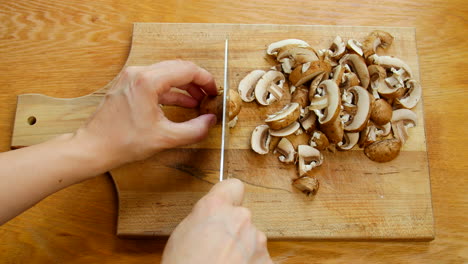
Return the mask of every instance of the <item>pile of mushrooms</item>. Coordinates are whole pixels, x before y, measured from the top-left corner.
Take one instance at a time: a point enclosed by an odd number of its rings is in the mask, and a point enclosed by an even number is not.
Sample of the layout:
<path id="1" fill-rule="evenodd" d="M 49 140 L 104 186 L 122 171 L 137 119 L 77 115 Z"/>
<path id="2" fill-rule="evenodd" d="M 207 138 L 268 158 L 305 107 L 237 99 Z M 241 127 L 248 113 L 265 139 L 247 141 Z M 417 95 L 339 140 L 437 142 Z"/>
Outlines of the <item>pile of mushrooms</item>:
<path id="1" fill-rule="evenodd" d="M 402 146 L 408 138 L 407 129 L 417 125 L 417 116 L 411 109 L 415 107 L 421 98 L 421 86 L 413 77 L 410 67 L 402 60 L 395 57 L 377 54 L 388 49 L 394 39 L 389 33 L 377 30 L 370 33 L 362 43 L 354 39 L 344 40 L 338 35 L 328 49 L 316 50 L 303 40 L 295 39 L 282 40 L 269 45 L 266 54 L 274 58 L 277 64 L 267 71 L 255 70 L 247 74 L 239 84 L 238 91 L 241 99 L 245 102 L 256 102 L 263 107 L 279 102 L 288 90 L 291 94 L 291 100 L 280 110 L 266 117 L 265 122 L 254 129 L 251 138 L 251 149 L 262 156 L 271 152 L 279 155 L 279 161 L 285 163 L 298 164 L 298 177 L 293 181 L 293 185 L 306 194 L 315 194 L 319 186 L 318 180 L 308 172 L 323 163 L 322 151 L 349 150 L 358 146 L 364 149 L 365 156 L 376 162 L 387 162 L 397 157 Z"/>

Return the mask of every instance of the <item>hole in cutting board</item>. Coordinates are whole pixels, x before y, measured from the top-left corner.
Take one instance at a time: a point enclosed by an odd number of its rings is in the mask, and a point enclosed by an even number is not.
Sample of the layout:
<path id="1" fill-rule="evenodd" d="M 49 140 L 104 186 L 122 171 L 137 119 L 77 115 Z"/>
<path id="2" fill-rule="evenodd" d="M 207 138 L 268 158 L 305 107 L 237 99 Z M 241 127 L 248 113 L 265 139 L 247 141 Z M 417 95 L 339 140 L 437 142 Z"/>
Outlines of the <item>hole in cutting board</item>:
<path id="1" fill-rule="evenodd" d="M 36 117 L 32 116 L 30 116 L 27 120 L 28 124 L 30 125 L 34 125 L 37 121 Z"/>

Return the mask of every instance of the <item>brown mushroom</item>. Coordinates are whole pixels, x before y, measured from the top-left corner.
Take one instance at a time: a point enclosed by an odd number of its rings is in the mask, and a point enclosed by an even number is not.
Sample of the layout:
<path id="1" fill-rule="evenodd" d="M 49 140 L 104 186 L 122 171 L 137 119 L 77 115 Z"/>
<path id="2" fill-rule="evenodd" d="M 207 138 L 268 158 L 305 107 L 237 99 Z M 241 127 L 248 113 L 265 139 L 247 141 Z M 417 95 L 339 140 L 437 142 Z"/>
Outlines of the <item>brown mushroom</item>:
<path id="1" fill-rule="evenodd" d="M 404 145 L 409 136 L 408 137 L 408 133 L 407 129 L 413 127 L 417 126 L 417 116 L 413 111 L 406 109 L 398 109 L 393 111 L 391 123 L 394 136 Z"/>
<path id="2" fill-rule="evenodd" d="M 383 125 L 391 121 L 392 115 L 392 109 L 391 105 L 387 103 L 388 102 L 382 99 L 379 99 L 375 101 L 374 102 L 372 109 L 370 118 L 375 124 L 379 125 Z"/>
<path id="3" fill-rule="evenodd" d="M 260 79 L 265 73 L 265 71 L 261 70 L 254 70 L 245 76 L 240 82 L 238 87 L 238 91 L 242 100 L 246 102 L 251 102 L 255 99 L 254 90 L 257 83 Z"/>
<path id="4" fill-rule="evenodd" d="M 358 41 L 353 39 L 349 39 L 347 43 L 347 49 L 348 49 L 350 53 L 354 53 L 360 56 L 363 56 L 362 44 Z"/>
<path id="5" fill-rule="evenodd" d="M 292 94 L 291 101 L 291 102 L 295 102 L 299 104 L 301 108 L 304 108 L 309 105 L 309 89 L 306 88 L 308 87 L 302 86 L 299 87 L 298 86 Z"/>
<path id="6" fill-rule="evenodd" d="M 270 44 L 267 49 L 267 54 L 270 55 L 276 55 L 281 48 L 290 45 L 295 45 L 298 47 L 310 47 L 310 45 L 306 42 L 302 40 L 296 39 L 286 39 L 284 40 L 283 40 L 276 42 Z"/>
<path id="7" fill-rule="evenodd" d="M 269 131 L 269 127 L 266 125 L 261 125 L 256 127 L 252 133 L 251 140 L 251 146 L 252 150 L 259 154 L 263 155 L 268 153 L 269 151 L 269 146 L 271 137 L 270 136 Z"/>
<path id="8" fill-rule="evenodd" d="M 314 112 L 307 109 L 306 112 L 307 112 L 299 121 L 302 127 L 306 133 L 310 133 L 316 129 L 316 125 L 317 117 Z"/>
<path id="9" fill-rule="evenodd" d="M 292 84 L 293 85 L 297 87 L 311 80 L 321 74 L 326 72 L 330 72 L 331 68 L 330 64 L 324 61 L 314 61 L 312 62 L 303 64 L 297 67 L 293 70 L 289 76 L 289 79 Z"/>
<path id="10" fill-rule="evenodd" d="M 317 130 L 315 131 L 314 131 L 310 140 L 309 145 L 310 145 L 321 151 L 322 151 L 328 148 L 329 144 L 329 143 L 328 139 L 325 134 L 318 130 Z"/>
<path id="11" fill-rule="evenodd" d="M 402 144 L 399 139 L 384 139 L 386 140 L 377 141 L 369 145 L 364 148 L 364 152 L 367 157 L 373 161 L 380 162 L 386 162 L 390 161 L 394 159 L 399 155 Z"/>
<path id="12" fill-rule="evenodd" d="M 332 58 L 335 60 L 339 60 L 345 53 L 346 49 L 346 44 L 342 39 L 340 36 L 336 36 L 330 48 L 331 53 L 330 56 Z"/>
<path id="13" fill-rule="evenodd" d="M 279 160 L 284 163 L 294 163 L 296 159 L 296 152 L 292 143 L 286 138 L 282 138 L 277 145 L 275 150 L 279 153 L 280 153 Z"/>
<path id="14" fill-rule="evenodd" d="M 254 91 L 255 97 L 258 103 L 265 106 L 269 105 L 273 102 L 281 99 L 284 93 L 283 86 L 285 79 L 284 75 L 278 71 L 270 70 L 262 76 L 260 80 L 257 83 Z"/>
<path id="15" fill-rule="evenodd" d="M 421 98 L 421 86 L 418 81 L 413 80 L 409 80 L 406 82 L 406 86 L 410 89 L 406 93 L 402 98 L 397 98 L 396 100 L 396 104 L 408 109 L 414 108 L 417 104 Z"/>
<path id="16" fill-rule="evenodd" d="M 308 196 L 316 194 L 319 188 L 319 181 L 315 178 L 305 176 L 297 179 L 293 181 L 293 186 L 295 187 Z"/>
<path id="17" fill-rule="evenodd" d="M 372 96 L 367 92 L 367 90 L 359 86 L 354 86 L 346 90 L 346 93 L 352 94 L 352 103 L 356 108 L 355 113 L 348 113 L 350 117 L 344 124 L 344 130 L 350 132 L 358 132 L 364 129 L 370 117 L 373 100 Z"/>
<path id="18" fill-rule="evenodd" d="M 369 57 L 370 62 L 373 64 L 379 65 L 385 68 L 385 69 L 389 69 L 393 68 L 397 70 L 399 69 L 403 69 L 408 78 L 412 78 L 412 73 L 411 69 L 408 64 L 407 64 L 403 61 L 402 60 L 392 56 L 379 56 L 375 54 Z"/>
<path id="19" fill-rule="evenodd" d="M 308 145 L 299 145 L 298 148 L 298 159 L 299 177 L 306 176 L 307 172 L 318 166 L 320 166 L 323 160 L 322 153 L 321 155 L 320 151 L 315 148 Z"/>
<path id="20" fill-rule="evenodd" d="M 273 114 L 268 116 L 265 120 L 265 122 L 271 129 L 276 130 L 282 129 L 290 125 L 299 119 L 301 109 L 299 104 L 297 103 L 289 103 L 283 108 L 277 112 Z"/>
<path id="21" fill-rule="evenodd" d="M 292 124 L 284 128 L 277 130 L 270 129 L 270 133 L 272 136 L 281 137 L 285 137 L 290 135 L 294 133 L 301 133 L 297 131 L 299 130 L 300 132 L 300 124 L 297 122 L 293 122 Z"/>
<path id="22" fill-rule="evenodd" d="M 342 141 L 337 143 L 337 148 L 340 150 L 349 150 L 351 149 L 358 143 L 359 139 L 359 132 L 347 132 L 343 134 L 343 139 Z"/>
<path id="23" fill-rule="evenodd" d="M 363 58 L 356 54 L 346 54 L 341 58 L 339 63 L 344 66 L 344 65 L 348 65 L 351 67 L 352 71 L 358 75 L 360 82 L 361 86 L 366 89 L 367 89 L 368 86 L 370 81 L 369 73 L 367 67 L 367 66 Z"/>
<path id="24" fill-rule="evenodd" d="M 392 35 L 384 31 L 379 30 L 375 30 L 369 34 L 365 40 L 362 45 L 363 54 L 365 58 L 369 57 L 371 55 L 375 54 L 377 50 L 379 47 L 385 50 L 392 44 L 393 40 L 394 39 Z"/>

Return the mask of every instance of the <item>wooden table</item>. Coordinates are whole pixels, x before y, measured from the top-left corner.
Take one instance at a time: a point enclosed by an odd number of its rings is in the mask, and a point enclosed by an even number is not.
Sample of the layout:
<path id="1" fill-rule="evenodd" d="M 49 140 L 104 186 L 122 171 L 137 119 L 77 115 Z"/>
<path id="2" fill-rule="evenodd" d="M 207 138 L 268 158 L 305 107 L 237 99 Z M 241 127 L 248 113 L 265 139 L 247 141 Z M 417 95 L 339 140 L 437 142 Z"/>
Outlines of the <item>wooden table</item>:
<path id="1" fill-rule="evenodd" d="M 75 97 L 88 94 L 103 86 L 119 72 L 128 54 L 132 26 L 132 22 L 177 22 L 318 24 L 395 26 L 416 27 L 424 102 L 427 137 L 436 228 L 436 239 L 431 242 L 329 242 L 323 241 L 307 242 L 277 241 L 268 244 L 272 256 L 276 263 L 463 263 L 468 261 L 468 197 L 466 188 L 468 167 L 467 110 L 465 103 L 468 98 L 468 63 L 466 59 L 468 40 L 466 36 L 468 9 L 465 1 L 398 0 L 390 1 L 268 1 L 246 1 L 234 4 L 230 1 L 150 1 L 111 0 L 93 1 L 25 0 L 19 1 L 5 0 L 0 3 L 0 140 L 0 151 L 8 151 L 16 103 L 16 95 L 26 93 L 39 93 L 57 97 Z M 115 237 L 117 204 L 114 188 L 108 176 L 102 175 L 54 194 L 0 228 L 0 262 L 13 263 L 87 262 L 124 262 L 153 263 L 159 261 L 166 240 L 122 240 Z"/>

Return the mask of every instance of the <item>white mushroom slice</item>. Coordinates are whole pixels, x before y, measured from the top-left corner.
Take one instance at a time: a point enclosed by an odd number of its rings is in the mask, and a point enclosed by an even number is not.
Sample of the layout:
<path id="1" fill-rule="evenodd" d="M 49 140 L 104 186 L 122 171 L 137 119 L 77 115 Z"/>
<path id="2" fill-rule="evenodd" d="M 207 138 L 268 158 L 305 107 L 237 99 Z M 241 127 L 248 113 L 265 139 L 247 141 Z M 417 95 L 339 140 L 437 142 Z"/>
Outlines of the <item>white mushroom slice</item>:
<path id="1" fill-rule="evenodd" d="M 233 119 L 228 122 L 228 127 L 230 128 L 234 128 L 236 125 L 238 121 L 238 116 L 235 116 Z"/>
<path id="2" fill-rule="evenodd" d="M 285 58 L 278 61 L 281 63 L 281 67 L 284 73 L 290 74 L 292 72 L 293 64 L 290 58 Z"/>
<path id="3" fill-rule="evenodd" d="M 286 127 L 290 125 L 299 119 L 301 107 L 298 103 L 289 103 L 283 108 L 277 112 L 271 115 L 268 115 L 266 119 L 265 118 L 265 122 L 271 129 L 275 130 L 279 130 Z"/>
<path id="4" fill-rule="evenodd" d="M 319 188 L 319 181 L 315 178 L 305 176 L 297 179 L 293 181 L 293 186 L 295 187 L 308 196 L 316 194 Z"/>
<path id="5" fill-rule="evenodd" d="M 403 97 L 399 99 L 397 97 L 396 101 L 397 103 L 405 108 L 410 109 L 416 106 L 419 101 L 421 97 L 421 87 L 420 83 L 414 80 L 410 80 L 406 82 L 406 86 L 410 89 L 409 90 Z"/>
<path id="6" fill-rule="evenodd" d="M 356 54 L 346 54 L 341 58 L 339 63 L 344 66 L 345 65 L 347 65 L 351 67 L 352 71 L 358 75 L 361 85 L 363 88 L 367 89 L 368 86 L 370 81 L 370 78 L 366 63 L 362 57 Z"/>
<path id="7" fill-rule="evenodd" d="M 330 48 L 331 52 L 332 52 L 330 56 L 332 58 L 336 60 L 338 60 L 345 54 L 346 48 L 346 44 L 342 39 L 340 36 L 336 36 Z"/>
<path id="8" fill-rule="evenodd" d="M 278 137 L 285 137 L 293 134 L 300 128 L 300 124 L 297 122 L 293 122 L 292 124 L 284 128 L 278 130 L 274 130 L 270 129 L 270 135 Z"/>
<path id="9" fill-rule="evenodd" d="M 255 87 L 258 81 L 265 73 L 265 71 L 261 70 L 254 70 L 244 77 L 240 82 L 238 87 L 238 91 L 240 96 L 243 101 L 247 102 L 251 102 L 255 99 L 254 92 Z"/>
<path id="10" fill-rule="evenodd" d="M 251 146 L 252 150 L 259 154 L 263 155 L 268 153 L 269 151 L 269 146 L 271 138 L 270 134 L 269 133 L 269 127 L 266 125 L 261 125 L 256 127 L 252 133 L 251 140 Z"/>
<path id="11" fill-rule="evenodd" d="M 413 77 L 412 76 L 412 72 L 410 67 L 403 61 L 402 60 L 395 57 L 389 56 L 379 56 L 375 54 L 369 57 L 369 59 L 371 63 L 379 65 L 387 69 L 395 68 L 396 69 L 400 69 L 400 68 L 404 69 L 409 78 Z"/>
<path id="12" fill-rule="evenodd" d="M 319 85 L 324 78 L 325 77 L 325 73 L 324 73 L 317 75 L 311 82 L 309 89 L 309 100 L 313 100 L 316 94 L 316 91 Z"/>
<path id="13" fill-rule="evenodd" d="M 379 93 L 379 88 L 380 86 L 384 87 L 381 89 L 386 89 L 387 87 L 385 83 L 384 84 L 384 80 L 386 77 L 386 71 L 382 66 L 376 65 L 370 65 L 368 68 L 369 73 L 370 77 L 370 91 L 376 100 L 380 98 Z"/>
<path id="14" fill-rule="evenodd" d="M 392 44 L 393 40 L 394 39 L 392 35 L 384 31 L 378 30 L 374 30 L 376 31 L 371 32 L 368 36 L 363 43 L 362 48 L 364 57 L 368 57 L 373 54 L 375 54 L 378 47 L 379 47 L 385 50 L 386 49 Z"/>
<path id="15" fill-rule="evenodd" d="M 363 56 L 362 44 L 358 41 L 353 39 L 349 39 L 347 43 L 347 49 L 361 56 Z"/>
<path id="16" fill-rule="evenodd" d="M 299 47 L 310 47 L 310 45 L 306 42 L 302 40 L 296 39 L 286 39 L 284 40 L 283 40 L 276 42 L 270 44 L 267 49 L 267 54 L 270 55 L 275 55 L 277 54 L 279 49 L 285 46 L 290 45 L 296 45 Z"/>
<path id="17" fill-rule="evenodd" d="M 297 67 L 293 70 L 289 76 L 289 79 L 293 85 L 297 87 L 311 80 L 321 74 L 325 72 L 330 72 L 331 68 L 330 64 L 324 61 L 314 61 L 309 64 L 303 64 Z M 303 68 L 307 68 L 307 70 L 303 71 Z"/>
<path id="18" fill-rule="evenodd" d="M 265 73 L 257 83 L 254 91 L 255 97 L 258 103 L 262 105 L 269 105 L 273 102 L 279 100 L 282 96 L 284 91 L 282 89 L 285 79 L 284 75 L 278 71 L 269 71 Z"/>
<path id="19" fill-rule="evenodd" d="M 319 59 L 315 51 L 310 47 L 301 47 L 297 45 L 288 45 L 283 47 L 278 50 L 277 59 L 280 63 L 283 59 L 289 59 L 291 63 L 292 61 L 292 66 L 293 68 L 301 64 L 308 63 L 306 62 L 318 61 Z"/>
<path id="20" fill-rule="evenodd" d="M 315 131 L 314 131 L 310 140 L 309 145 L 321 151 L 322 151 L 328 148 L 329 144 L 329 141 L 325 134 L 318 130 L 317 130 Z"/>
<path id="21" fill-rule="evenodd" d="M 313 111 L 307 111 L 307 114 L 302 118 L 299 121 L 306 133 L 310 133 L 315 130 L 317 117 Z"/>
<path id="22" fill-rule="evenodd" d="M 307 174 L 307 172 L 311 170 L 315 167 L 320 166 L 323 160 L 323 158 L 320 152 L 320 151 L 313 147 L 308 145 L 299 145 L 298 148 L 298 158 L 299 176 L 301 177 Z"/>
<path id="23" fill-rule="evenodd" d="M 322 115 L 318 120 L 320 124 L 324 124 L 338 117 L 340 110 L 340 101 L 341 101 L 339 89 L 335 82 L 331 80 L 325 80 L 327 81 L 323 81 L 319 86 L 318 89 L 322 88 L 324 92 L 328 99 L 328 105 L 325 109 L 324 113 Z"/>
<path id="24" fill-rule="evenodd" d="M 359 139 L 359 132 L 353 132 L 355 133 L 346 132 L 348 133 L 344 133 L 343 139 L 341 142 L 337 143 L 337 148 L 340 150 L 349 150 L 351 149 L 358 143 Z"/>
<path id="25" fill-rule="evenodd" d="M 276 148 L 276 151 L 282 154 L 278 157 L 281 162 L 286 163 L 293 163 L 295 162 L 296 152 L 292 143 L 286 138 L 282 138 L 279 142 Z"/>
<path id="26" fill-rule="evenodd" d="M 313 98 L 313 99 L 308 107 L 309 110 L 320 110 L 325 109 L 328 105 L 328 97 L 326 94 L 325 96 L 317 97 Z"/>
<path id="27" fill-rule="evenodd" d="M 369 125 L 364 129 L 360 132 L 360 135 L 358 143 L 361 148 L 365 147 L 370 144 L 371 144 L 377 140 L 377 136 L 376 133 L 377 129 L 373 124 L 369 123 Z"/>
<path id="28" fill-rule="evenodd" d="M 408 109 L 398 109 L 393 111 L 391 123 L 394 136 L 401 141 L 402 145 L 404 145 L 409 136 L 408 137 L 408 133 L 407 129 L 413 127 L 417 126 L 417 115 L 412 111 Z"/>
<path id="29" fill-rule="evenodd" d="M 345 71 L 345 67 L 342 66 L 342 65 L 338 65 L 333 68 L 332 76 L 332 80 L 335 81 L 338 86 L 340 86 L 343 80 L 343 75 Z"/>
<path id="30" fill-rule="evenodd" d="M 346 90 L 353 94 L 354 105 L 356 105 L 357 109 L 356 113 L 352 117 L 350 122 L 344 124 L 344 130 L 350 132 L 358 132 L 362 130 L 367 123 L 370 117 L 372 103 L 372 99 L 370 94 L 363 88 L 359 86 L 354 86 Z"/>
<path id="31" fill-rule="evenodd" d="M 389 122 L 383 125 L 375 125 L 376 127 L 375 135 L 380 137 L 384 137 L 388 136 L 391 132 L 391 122 Z"/>

